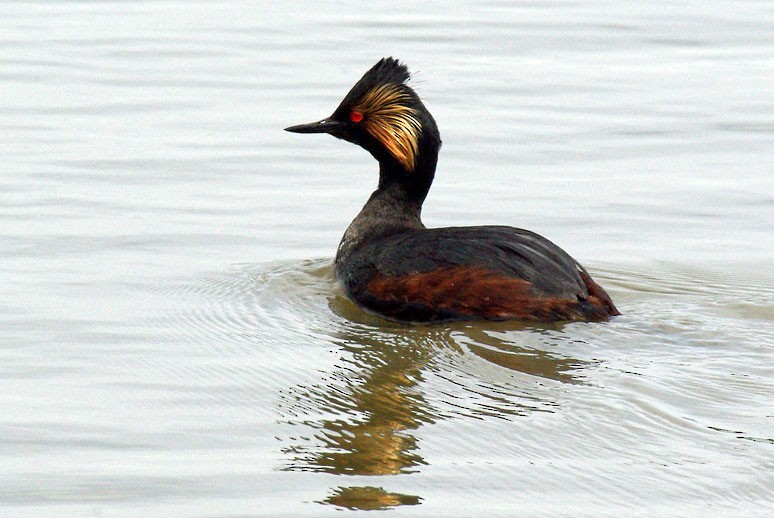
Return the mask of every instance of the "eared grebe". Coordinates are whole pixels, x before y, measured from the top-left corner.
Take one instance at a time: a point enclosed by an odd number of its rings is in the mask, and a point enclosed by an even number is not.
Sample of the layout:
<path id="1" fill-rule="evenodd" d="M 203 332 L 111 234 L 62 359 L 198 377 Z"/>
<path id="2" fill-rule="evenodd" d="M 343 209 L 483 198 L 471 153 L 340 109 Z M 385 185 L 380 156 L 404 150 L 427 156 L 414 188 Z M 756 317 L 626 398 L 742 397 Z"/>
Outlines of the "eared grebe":
<path id="1" fill-rule="evenodd" d="M 289 127 L 287 131 L 299 133 L 327 133 L 363 147 L 375 157 L 380 166 L 378 187 L 346 231 L 339 245 L 335 261 L 335 273 L 350 297 L 363 307 L 391 319 L 403 321 L 432 321 L 466 319 L 557 321 L 565 320 L 598 321 L 619 313 L 610 298 L 579 263 L 550 241 L 530 231 L 504 226 L 455 227 L 427 229 L 421 221 L 421 208 L 433 180 L 441 141 L 435 121 L 415 92 L 406 83 L 410 76 L 406 66 L 392 58 L 384 58 L 374 65 L 353 87 L 330 117 L 317 122 Z"/>

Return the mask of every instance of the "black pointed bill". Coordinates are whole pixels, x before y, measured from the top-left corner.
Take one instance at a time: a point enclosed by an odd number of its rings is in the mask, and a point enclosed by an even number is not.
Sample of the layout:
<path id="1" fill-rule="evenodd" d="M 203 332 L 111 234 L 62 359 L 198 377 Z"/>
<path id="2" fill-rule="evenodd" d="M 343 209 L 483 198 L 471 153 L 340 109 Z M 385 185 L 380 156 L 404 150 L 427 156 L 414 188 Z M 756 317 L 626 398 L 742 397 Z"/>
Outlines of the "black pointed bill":
<path id="1" fill-rule="evenodd" d="M 323 119 L 316 122 L 305 124 L 297 125 L 285 128 L 285 131 L 297 133 L 328 133 L 342 127 L 344 123 L 335 120 Z"/>

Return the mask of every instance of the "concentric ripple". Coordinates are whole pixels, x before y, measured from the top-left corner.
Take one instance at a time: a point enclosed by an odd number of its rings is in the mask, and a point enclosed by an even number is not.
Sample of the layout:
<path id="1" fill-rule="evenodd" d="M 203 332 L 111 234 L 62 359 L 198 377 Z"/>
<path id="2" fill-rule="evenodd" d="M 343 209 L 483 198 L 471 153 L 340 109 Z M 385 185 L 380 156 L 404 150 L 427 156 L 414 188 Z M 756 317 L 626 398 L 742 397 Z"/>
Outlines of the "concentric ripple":
<path id="1" fill-rule="evenodd" d="M 604 269 L 595 276 L 609 289 L 624 314 L 607 323 L 534 325 L 470 322 L 435 325 L 407 325 L 390 322 L 360 310 L 346 298 L 335 281 L 329 259 L 261 265 L 245 265 L 167 287 L 163 293 L 170 311 L 151 325 L 190 352 L 212 358 L 198 375 L 211 378 L 224 398 L 242 397 L 244 405 L 267 406 L 279 447 L 276 470 L 356 476 L 399 475 L 433 469 L 427 457 L 490 459 L 500 469 L 525 462 L 534 464 L 536 479 L 557 477 L 551 462 L 568 466 L 576 482 L 603 493 L 602 478 L 611 484 L 625 474 L 640 478 L 639 484 L 658 492 L 654 462 L 678 466 L 702 465 L 712 450 L 714 461 L 730 462 L 740 446 L 727 443 L 730 438 L 748 439 L 745 444 L 770 445 L 764 410 L 748 413 L 743 408 L 761 408 L 773 388 L 759 345 L 761 335 L 772 336 L 771 326 L 763 325 L 774 303 L 761 289 L 769 281 L 751 276 L 743 286 L 716 272 L 686 272 L 673 269 Z M 368 507 L 364 495 L 393 495 L 377 506 L 416 502 L 419 496 L 343 483 L 334 496 L 321 501 L 335 506 Z M 697 489 L 681 467 L 670 479 L 676 495 Z M 618 457 L 641 461 L 644 467 L 630 474 L 628 466 L 603 460 Z M 587 464 L 596 465 L 595 478 L 583 479 Z M 718 488 L 706 479 L 701 487 L 709 495 Z M 492 451 L 493 444 L 510 445 L 508 451 Z M 438 434 L 444 438 L 442 452 L 436 451 Z M 259 403 L 249 390 L 270 398 Z M 731 343 L 735 354 L 726 354 Z"/>

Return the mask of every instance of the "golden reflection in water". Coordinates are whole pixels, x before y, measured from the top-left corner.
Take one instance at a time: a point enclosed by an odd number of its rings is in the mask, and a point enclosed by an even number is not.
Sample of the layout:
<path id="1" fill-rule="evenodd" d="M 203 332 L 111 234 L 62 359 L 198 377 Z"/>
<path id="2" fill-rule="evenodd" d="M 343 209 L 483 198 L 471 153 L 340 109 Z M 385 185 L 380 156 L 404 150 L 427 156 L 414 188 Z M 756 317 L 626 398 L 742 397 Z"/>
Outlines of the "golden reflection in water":
<path id="1" fill-rule="evenodd" d="M 425 462 L 417 453 L 417 441 L 410 431 L 434 419 L 417 385 L 422 379 L 422 369 L 431 355 L 431 350 L 426 347 L 413 347 L 409 339 L 394 336 L 392 341 L 385 339 L 391 335 L 363 331 L 335 339 L 346 353 L 347 365 L 332 373 L 323 383 L 310 387 L 294 387 L 284 401 L 298 407 L 313 404 L 312 410 L 332 416 L 315 422 L 303 421 L 315 428 L 314 436 L 320 447 L 308 448 L 297 445 L 291 449 L 295 457 L 288 469 L 326 472 L 347 475 L 379 475 L 408 473 Z M 308 413 L 304 408 L 285 408 L 286 413 Z"/>
<path id="2" fill-rule="evenodd" d="M 456 325 L 461 328 L 456 337 L 456 342 L 463 342 L 465 348 L 477 356 L 489 362 L 510 370 L 567 383 L 577 383 L 581 381 L 580 370 L 592 363 L 590 362 L 563 356 L 540 349 L 523 347 L 502 336 L 504 333 L 529 330 L 532 334 L 548 332 L 549 327 L 531 328 L 523 324 L 511 322 L 488 323 L 484 328 L 478 324 Z M 551 328 L 556 330 L 561 328 L 561 324 L 551 324 Z M 543 340 L 549 341 L 547 337 Z"/>
<path id="3" fill-rule="evenodd" d="M 524 329 L 511 323 L 485 324 L 458 323 L 445 325 L 417 326 L 389 323 L 343 304 L 337 307 L 332 301 L 335 313 L 346 315 L 347 323 L 337 326 L 330 339 L 341 348 L 340 362 L 334 370 L 314 385 L 297 386 L 280 395 L 280 410 L 292 423 L 306 427 L 304 436 L 290 438 L 291 444 L 282 450 L 291 458 L 284 470 L 321 472 L 340 475 L 375 476 L 406 474 L 414 472 L 426 463 L 420 454 L 416 436 L 411 432 L 424 424 L 448 417 L 428 403 L 421 389 L 424 373 L 449 357 L 464 357 L 468 351 L 480 358 L 505 369 L 565 382 L 577 381 L 575 374 L 583 362 L 532 348 L 521 348 L 513 343 L 508 331 Z M 355 509 L 382 509 L 394 506 L 419 504 L 421 497 L 388 492 L 380 487 L 337 487 L 322 503 Z M 524 415 L 536 406 L 514 402 L 502 410 L 503 414 Z M 324 417 L 307 419 L 311 415 Z"/>
<path id="4" fill-rule="evenodd" d="M 382 510 L 403 505 L 417 505 L 422 501 L 420 497 L 413 495 L 407 495 L 396 493 L 390 493 L 379 487 L 366 486 L 362 487 L 340 487 L 335 490 L 333 494 L 323 501 L 322 503 L 343 507 L 353 510 Z"/>

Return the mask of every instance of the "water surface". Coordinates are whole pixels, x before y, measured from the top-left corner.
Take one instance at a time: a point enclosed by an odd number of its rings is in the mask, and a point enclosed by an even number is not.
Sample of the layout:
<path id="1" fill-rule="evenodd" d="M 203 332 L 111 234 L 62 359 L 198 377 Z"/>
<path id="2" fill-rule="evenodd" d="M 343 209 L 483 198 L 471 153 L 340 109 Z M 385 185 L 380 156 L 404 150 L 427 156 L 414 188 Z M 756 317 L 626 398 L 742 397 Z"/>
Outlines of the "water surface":
<path id="1" fill-rule="evenodd" d="M 249 2 L 7 2 L 0 6 L 0 338 L 0 514 L 12 516 L 310 516 L 387 509 L 400 516 L 761 516 L 774 511 L 774 352 L 774 183 L 771 169 L 774 128 L 772 13 L 766 2 L 562 2 L 371 3 L 342 11 L 335 1 L 261 6 Z M 364 71 L 385 54 L 400 57 L 416 72 L 413 83 L 440 125 L 445 147 L 423 217 L 429 226 L 505 223 L 537 231 L 558 243 L 589 268 L 625 314 L 606 324 L 461 323 L 427 326 L 393 324 L 363 312 L 346 299 L 333 278 L 331 261 L 339 238 L 376 184 L 376 163 L 361 149 L 325 136 L 287 134 L 281 128 L 327 116 Z"/>

